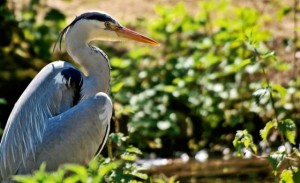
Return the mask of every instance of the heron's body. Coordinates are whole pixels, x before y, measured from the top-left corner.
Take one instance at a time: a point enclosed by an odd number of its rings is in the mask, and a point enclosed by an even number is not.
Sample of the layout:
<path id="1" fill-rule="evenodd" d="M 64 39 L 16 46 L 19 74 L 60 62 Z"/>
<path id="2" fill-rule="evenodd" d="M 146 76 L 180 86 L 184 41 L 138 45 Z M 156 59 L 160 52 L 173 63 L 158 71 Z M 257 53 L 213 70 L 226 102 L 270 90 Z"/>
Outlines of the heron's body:
<path id="1" fill-rule="evenodd" d="M 115 20 L 105 13 L 93 12 L 83 14 L 75 19 L 72 23 L 63 30 L 60 39 L 66 32 L 66 47 L 67 51 L 74 61 L 81 65 L 86 74 L 75 68 L 72 64 L 61 61 L 56 61 L 45 66 L 29 85 L 17 102 L 9 118 L 2 137 L 0 147 L 0 181 L 9 180 L 12 175 L 21 174 L 27 174 L 39 168 L 41 162 L 46 162 L 48 171 L 57 169 L 60 164 L 67 163 L 75 163 L 86 164 L 98 153 L 100 153 L 107 138 L 112 111 L 112 104 L 110 99 L 107 94 L 110 86 L 110 66 L 106 55 L 99 49 L 88 44 L 93 40 L 120 40 L 118 36 L 124 37 L 128 38 L 126 33 L 132 36 L 133 39 L 150 44 L 159 44 L 154 41 L 120 26 Z"/>

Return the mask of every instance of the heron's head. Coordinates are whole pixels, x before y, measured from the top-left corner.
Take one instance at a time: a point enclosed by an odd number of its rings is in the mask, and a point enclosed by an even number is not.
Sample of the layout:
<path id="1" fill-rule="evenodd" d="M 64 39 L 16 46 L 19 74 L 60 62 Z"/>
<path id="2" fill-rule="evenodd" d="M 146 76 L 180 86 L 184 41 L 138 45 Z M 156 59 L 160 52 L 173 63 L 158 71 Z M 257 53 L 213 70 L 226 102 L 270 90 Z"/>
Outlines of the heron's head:
<path id="1" fill-rule="evenodd" d="M 97 11 L 90 12 L 84 13 L 77 17 L 60 33 L 59 40 L 61 45 L 62 38 L 66 32 L 70 33 L 73 32 L 75 33 L 74 37 L 84 35 L 87 42 L 94 40 L 113 41 L 133 40 L 137 41 L 156 46 L 159 46 L 160 44 L 154 40 L 136 32 L 122 26 L 116 20 L 106 13 Z"/>

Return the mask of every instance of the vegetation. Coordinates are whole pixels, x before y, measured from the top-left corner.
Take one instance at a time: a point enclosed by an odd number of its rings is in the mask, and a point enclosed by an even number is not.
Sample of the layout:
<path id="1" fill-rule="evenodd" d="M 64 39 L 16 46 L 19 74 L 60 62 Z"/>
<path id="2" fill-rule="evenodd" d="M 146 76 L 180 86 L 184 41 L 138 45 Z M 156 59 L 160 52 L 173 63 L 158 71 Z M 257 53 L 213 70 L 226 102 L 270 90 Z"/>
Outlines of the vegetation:
<path id="1" fill-rule="evenodd" d="M 298 71 L 296 65 L 299 43 L 297 35 L 297 18 L 299 6 L 297 0 L 292 7 L 279 2 L 273 2 L 277 17 L 271 16 L 262 10 L 248 7 L 232 6 L 229 0 L 222 0 L 217 3 L 210 1 L 200 2 L 196 15 L 191 15 L 182 2 L 172 7 L 156 6 L 157 18 L 150 20 L 141 20 L 135 23 L 136 27 L 146 27 L 152 37 L 158 39 L 162 44 L 162 48 L 136 47 L 128 51 L 121 47 L 101 46 L 105 52 L 109 52 L 112 69 L 112 89 L 111 93 L 114 103 L 115 114 L 114 119 L 115 131 L 125 133 L 126 138 L 120 134 L 112 134 L 109 149 L 110 158 L 94 160 L 87 169 L 78 165 L 66 165 L 54 173 L 44 173 L 45 164 L 33 177 L 16 177 L 17 180 L 25 182 L 40 181 L 49 178 L 52 182 L 71 181 L 86 181 L 91 179 L 96 182 L 117 182 L 121 180 L 154 181 L 140 170 L 133 162 L 141 153 L 140 149 L 144 152 L 144 156 L 153 151 L 159 156 L 172 156 L 180 150 L 192 155 L 203 148 L 208 149 L 213 156 L 228 147 L 234 151 L 233 147 L 241 157 L 248 150 L 255 156 L 268 159 L 274 171 L 274 175 L 282 182 L 300 181 L 298 167 L 300 154 L 297 145 L 299 141 L 298 132 L 300 108 L 300 82 L 297 76 Z M 0 121 L 3 128 L 13 104 L 26 86 L 43 65 L 51 61 L 51 47 L 58 33 L 66 23 L 64 15 L 57 10 L 43 6 L 39 1 L 32 0 L 30 5 L 17 13 L 5 3 L 0 4 L 0 24 L 3 37 L 0 41 L 1 70 L 0 75 Z M 279 44 L 266 25 L 272 24 L 275 19 L 279 23 L 286 17 L 294 16 L 295 35 L 286 35 Z M 37 10 L 44 9 L 47 13 L 41 17 Z M 67 59 L 66 54 L 60 56 Z"/>

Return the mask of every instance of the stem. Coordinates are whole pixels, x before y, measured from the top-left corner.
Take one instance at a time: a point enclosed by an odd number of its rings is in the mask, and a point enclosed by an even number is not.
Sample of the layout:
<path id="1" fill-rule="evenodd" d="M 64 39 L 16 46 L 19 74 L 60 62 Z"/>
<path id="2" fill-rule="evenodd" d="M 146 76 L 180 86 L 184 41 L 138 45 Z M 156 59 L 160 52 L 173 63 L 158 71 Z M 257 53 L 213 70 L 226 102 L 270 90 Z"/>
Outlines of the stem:
<path id="1" fill-rule="evenodd" d="M 275 105 L 275 101 L 272 94 L 272 91 L 270 91 L 269 94 L 272 107 L 272 108 L 274 112 L 275 120 L 277 124 L 278 127 L 279 122 L 277 109 L 276 109 Z M 262 71 L 265 78 L 267 84 L 267 88 L 271 88 L 269 80 L 266 74 L 264 66 L 262 64 Z M 282 133 L 279 131 L 280 136 L 282 144 L 285 146 L 285 139 Z"/>
<path id="2" fill-rule="evenodd" d="M 108 151 L 108 155 L 110 159 L 113 159 L 112 144 L 112 141 L 109 137 L 108 139 L 108 146 L 107 144 Z"/>
<path id="3" fill-rule="evenodd" d="M 269 93 L 271 103 L 274 113 L 275 119 L 277 126 L 279 125 L 279 121 L 278 114 L 277 110 L 275 106 L 275 101 L 272 94 L 272 89 Z M 285 153 L 286 157 L 288 157 L 287 148 L 285 141 L 286 143 L 286 141 L 283 134 L 280 130 L 278 130 L 282 144 L 285 148 Z M 267 88 L 271 88 L 269 79 L 265 71 L 265 68 L 263 64 L 260 65 L 262 65 L 262 69 L 263 75 L 265 79 L 267 84 Z M 291 160 L 287 158 L 284 159 L 286 159 L 290 169 L 294 172 L 293 168 L 292 167 Z M 255 53 L 259 60 L 261 59 L 259 52 L 255 49 L 254 48 Z"/>

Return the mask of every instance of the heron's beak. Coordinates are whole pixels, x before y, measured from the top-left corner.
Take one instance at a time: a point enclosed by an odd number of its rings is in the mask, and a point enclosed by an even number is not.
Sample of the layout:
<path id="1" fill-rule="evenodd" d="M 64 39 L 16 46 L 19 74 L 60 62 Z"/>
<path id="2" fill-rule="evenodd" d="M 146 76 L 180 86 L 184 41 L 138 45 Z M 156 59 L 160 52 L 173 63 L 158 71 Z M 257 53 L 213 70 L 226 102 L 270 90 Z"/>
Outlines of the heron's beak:
<path id="1" fill-rule="evenodd" d="M 125 38 L 141 42 L 152 45 L 156 46 L 160 46 L 160 44 L 156 41 L 143 35 L 129 29 L 121 26 L 122 27 L 119 27 L 115 30 L 118 35 Z"/>

